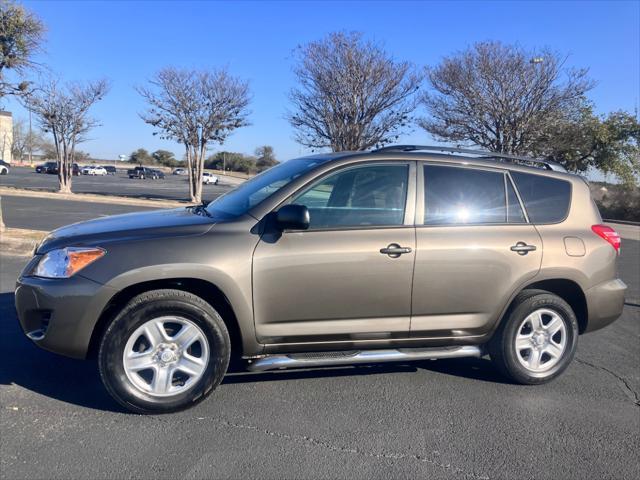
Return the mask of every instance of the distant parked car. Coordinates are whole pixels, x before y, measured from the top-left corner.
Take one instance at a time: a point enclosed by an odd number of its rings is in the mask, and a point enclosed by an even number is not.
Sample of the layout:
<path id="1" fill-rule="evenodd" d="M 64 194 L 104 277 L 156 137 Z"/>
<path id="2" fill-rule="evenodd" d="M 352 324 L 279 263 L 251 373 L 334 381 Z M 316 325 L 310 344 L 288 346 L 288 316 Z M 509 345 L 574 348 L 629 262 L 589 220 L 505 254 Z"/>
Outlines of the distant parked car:
<path id="1" fill-rule="evenodd" d="M 219 179 L 217 176 L 213 174 L 208 172 L 204 172 L 203 175 L 203 184 L 218 184 Z"/>
<path id="2" fill-rule="evenodd" d="M 108 175 L 116 175 L 117 171 L 116 167 L 112 166 L 103 166 L 103 167 L 106 171 Z"/>
<path id="3" fill-rule="evenodd" d="M 2 160 L 0 160 L 0 175 L 6 175 L 10 172 L 9 171 L 10 164 Z"/>
<path id="4" fill-rule="evenodd" d="M 139 179 L 164 179 L 164 173 L 160 171 L 155 169 L 151 169 L 147 167 L 138 166 L 133 169 L 128 170 L 127 173 L 130 179 L 138 178 Z"/>
<path id="5" fill-rule="evenodd" d="M 174 175 L 188 175 L 188 170 L 184 168 L 177 168 L 171 173 Z"/>
<path id="6" fill-rule="evenodd" d="M 165 178 L 165 174 L 161 170 L 153 169 L 152 170 L 153 174 L 154 172 L 155 177 L 151 177 L 154 179 L 163 179 Z"/>
<path id="7" fill-rule="evenodd" d="M 50 162 L 45 162 L 44 164 L 40 165 L 35 168 L 35 172 L 38 173 L 56 174 L 58 173 L 58 169 L 57 162 L 53 161 L 48 161 Z"/>
<path id="8" fill-rule="evenodd" d="M 104 167 L 98 166 L 87 166 L 82 169 L 82 174 L 85 175 L 89 175 L 94 176 L 98 175 L 102 176 L 107 175 L 107 172 Z"/>
<path id="9" fill-rule="evenodd" d="M 79 176 L 81 175 L 81 171 L 78 164 L 77 163 L 73 163 L 72 166 L 72 176 Z"/>

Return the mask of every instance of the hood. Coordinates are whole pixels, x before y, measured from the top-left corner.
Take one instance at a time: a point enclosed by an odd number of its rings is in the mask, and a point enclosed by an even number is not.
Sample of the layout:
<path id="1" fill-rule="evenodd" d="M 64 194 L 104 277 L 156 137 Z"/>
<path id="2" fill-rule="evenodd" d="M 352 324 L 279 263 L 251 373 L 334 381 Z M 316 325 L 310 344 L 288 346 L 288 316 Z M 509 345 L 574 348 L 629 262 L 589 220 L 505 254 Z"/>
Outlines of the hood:
<path id="1" fill-rule="evenodd" d="M 154 238 L 198 235 L 207 232 L 215 223 L 213 218 L 197 214 L 186 208 L 179 208 L 155 211 L 117 215 L 71 224 L 53 231 L 41 242 L 37 249 L 37 254 L 43 254 L 51 250 L 71 246 L 82 246 L 86 245 L 97 246 L 115 242 L 150 239 Z"/>

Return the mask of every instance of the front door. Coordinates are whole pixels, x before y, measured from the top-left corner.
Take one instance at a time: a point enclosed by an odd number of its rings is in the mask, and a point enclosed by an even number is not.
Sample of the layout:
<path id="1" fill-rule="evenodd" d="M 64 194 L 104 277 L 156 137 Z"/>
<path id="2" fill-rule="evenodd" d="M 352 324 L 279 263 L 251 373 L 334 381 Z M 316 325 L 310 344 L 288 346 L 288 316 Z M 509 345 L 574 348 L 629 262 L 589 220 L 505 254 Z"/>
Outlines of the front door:
<path id="1" fill-rule="evenodd" d="M 255 250 L 253 264 L 254 313 L 258 341 L 269 344 L 339 341 L 380 340 L 408 336 L 411 310 L 411 288 L 415 248 L 415 230 L 413 226 L 413 207 L 406 208 L 415 201 L 415 164 L 411 162 L 358 164 L 329 173 L 294 196 L 289 203 L 306 205 L 310 212 L 310 229 L 305 231 L 286 231 L 276 240 L 261 240 Z"/>
<path id="2" fill-rule="evenodd" d="M 536 275 L 540 267 L 542 256 L 542 241 L 534 226 L 528 223 L 510 178 L 506 172 L 500 170 L 425 164 L 419 174 L 419 195 L 424 198 L 424 203 L 418 207 L 416 236 L 417 248 L 413 290 L 411 337 L 466 337 L 484 334 L 491 328 L 514 291 Z"/>

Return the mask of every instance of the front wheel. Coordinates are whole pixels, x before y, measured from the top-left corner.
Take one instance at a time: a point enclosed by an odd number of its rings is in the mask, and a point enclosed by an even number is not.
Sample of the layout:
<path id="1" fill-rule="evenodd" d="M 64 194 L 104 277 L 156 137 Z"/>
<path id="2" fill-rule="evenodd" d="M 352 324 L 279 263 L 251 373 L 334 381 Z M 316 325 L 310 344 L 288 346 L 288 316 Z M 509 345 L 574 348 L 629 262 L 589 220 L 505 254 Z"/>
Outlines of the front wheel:
<path id="1" fill-rule="evenodd" d="M 167 413 L 185 409 L 201 401 L 218 386 L 227 370 L 230 356 L 230 340 L 225 324 L 216 311 L 204 300 L 190 293 L 178 290 L 157 290 L 143 293 L 133 298 L 117 316 L 110 325 L 103 336 L 98 357 L 100 374 L 107 391 L 124 407 L 137 413 Z"/>
<path id="2" fill-rule="evenodd" d="M 492 360 L 496 366 L 504 375 L 518 383 L 525 384 L 539 384 L 547 382 L 559 376 L 568 366 L 573 358 L 577 346 L 578 332 L 578 325 L 576 317 L 570 306 L 560 296 L 541 290 L 526 290 L 517 296 L 505 319 L 489 344 L 489 349 Z"/>

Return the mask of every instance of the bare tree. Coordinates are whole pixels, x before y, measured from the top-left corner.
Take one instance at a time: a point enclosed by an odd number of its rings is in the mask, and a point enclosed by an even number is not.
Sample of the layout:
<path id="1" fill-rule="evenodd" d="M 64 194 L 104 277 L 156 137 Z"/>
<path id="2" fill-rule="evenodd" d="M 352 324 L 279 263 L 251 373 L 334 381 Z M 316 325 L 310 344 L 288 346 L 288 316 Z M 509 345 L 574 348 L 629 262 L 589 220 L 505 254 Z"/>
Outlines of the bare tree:
<path id="1" fill-rule="evenodd" d="M 29 133 L 25 126 L 25 122 L 21 119 L 16 119 L 13 123 L 13 130 L 11 150 L 13 158 L 22 161 L 24 154 L 28 147 L 29 140 Z"/>
<path id="2" fill-rule="evenodd" d="M 296 140 L 303 145 L 312 148 L 330 148 L 334 151 L 355 150 L 365 150 L 377 145 L 392 143 L 412 122 L 410 116 L 416 107 L 416 95 L 423 78 L 408 62 L 397 62 L 379 46 L 372 42 L 363 40 L 360 33 L 333 33 L 323 39 L 298 48 L 299 62 L 294 71 L 299 83 L 289 94 L 295 110 L 287 114 L 287 118 L 296 131 Z"/>
<path id="3" fill-rule="evenodd" d="M 588 79 L 586 70 L 573 70 L 565 68 L 566 57 L 549 50 L 530 52 L 514 45 L 506 45 L 499 42 L 481 42 L 461 53 L 444 59 L 438 66 L 428 69 L 428 80 L 432 89 L 423 95 L 422 102 L 430 115 L 418 123 L 438 140 L 464 144 L 472 143 L 495 152 L 525 154 L 530 152 L 539 135 L 560 118 L 575 116 L 583 104 L 583 95 L 595 85 Z"/>
<path id="4" fill-rule="evenodd" d="M 13 130 L 11 150 L 13 158 L 22 161 L 27 153 L 31 151 L 40 151 L 46 142 L 41 133 L 36 130 L 30 130 L 24 119 L 16 119 L 13 124 Z"/>
<path id="5" fill-rule="evenodd" d="M 256 160 L 256 168 L 259 172 L 267 169 L 277 164 L 278 160 L 276 159 L 273 147 L 268 145 L 265 145 L 260 147 L 256 148 L 255 152 Z"/>
<path id="6" fill-rule="evenodd" d="M 156 74 L 150 82 L 151 86 L 136 89 L 149 105 L 148 111 L 140 116 L 144 121 L 155 127 L 161 138 L 171 139 L 180 143 L 185 147 L 189 178 L 189 193 L 191 202 L 202 202 L 202 180 L 205 156 L 208 147 L 213 141 L 222 144 L 232 131 L 248 124 L 247 120 L 250 97 L 248 83 L 232 76 L 225 70 L 182 70 L 174 68 L 165 68 Z"/>
<path id="7" fill-rule="evenodd" d="M 44 33 L 44 26 L 40 19 L 20 5 L 8 0 L 0 0 L 0 97 L 12 94 L 21 94 L 28 89 L 28 83 L 23 81 L 17 82 L 11 82 L 5 77 L 8 70 L 20 74 L 35 66 L 33 55 L 40 47 Z"/>
<path id="8" fill-rule="evenodd" d="M 57 81 L 53 80 L 28 95 L 24 100 L 27 107 L 36 117 L 43 131 L 52 135 L 55 148 L 58 167 L 59 191 L 65 193 L 71 193 L 72 173 L 71 169 L 74 159 L 77 145 L 86 140 L 87 133 L 93 128 L 100 124 L 88 115 L 89 109 L 107 93 L 109 86 L 107 80 L 101 80 L 82 84 L 74 83 L 61 86 Z"/>

